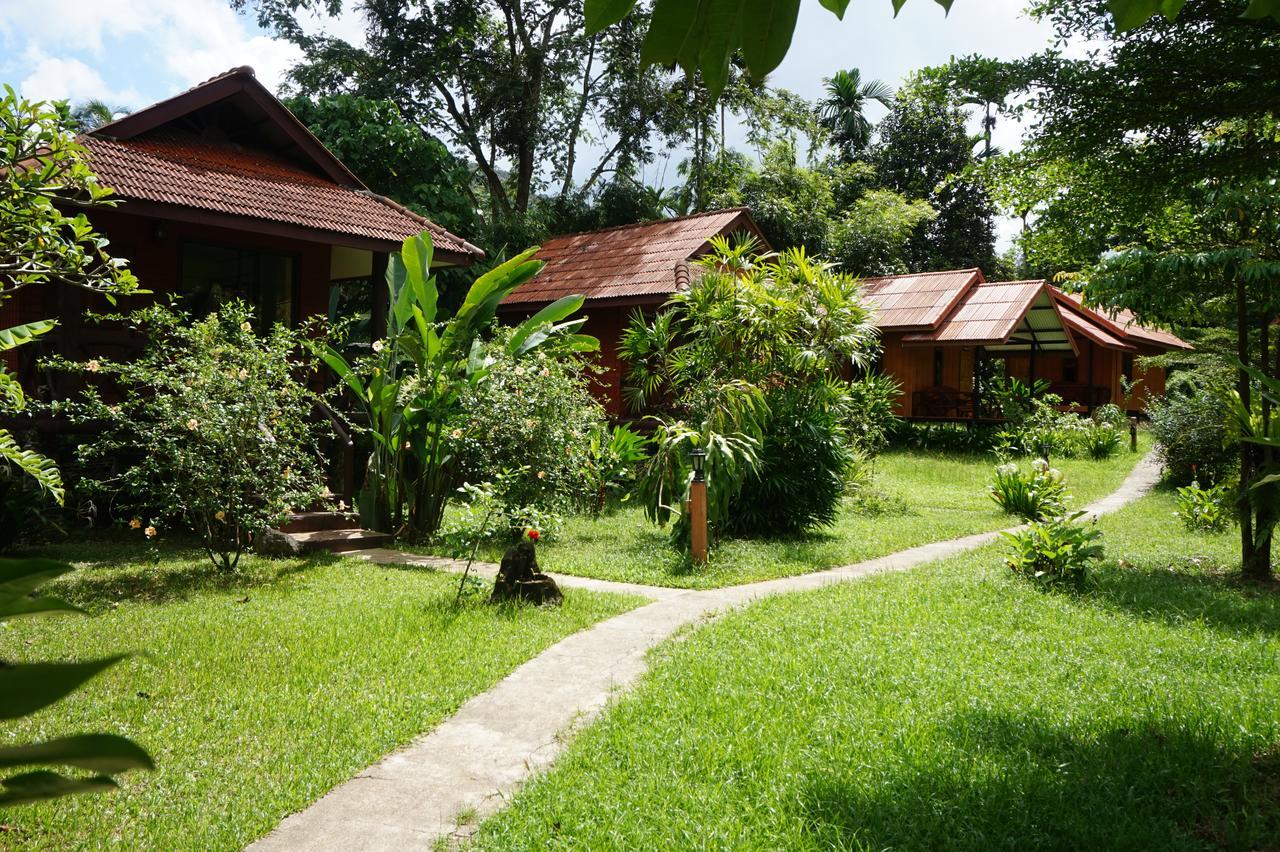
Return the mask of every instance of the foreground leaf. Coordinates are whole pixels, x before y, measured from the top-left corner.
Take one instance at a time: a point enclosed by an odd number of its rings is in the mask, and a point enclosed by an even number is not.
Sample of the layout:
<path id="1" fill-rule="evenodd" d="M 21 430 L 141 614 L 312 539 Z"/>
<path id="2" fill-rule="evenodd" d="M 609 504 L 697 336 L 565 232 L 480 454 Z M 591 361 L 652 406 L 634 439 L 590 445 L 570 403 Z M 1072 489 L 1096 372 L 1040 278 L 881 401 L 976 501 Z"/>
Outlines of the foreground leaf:
<path id="1" fill-rule="evenodd" d="M 148 753 L 132 741 L 120 736 L 105 734 L 85 734 L 60 738 L 41 743 L 0 748 L 0 767 L 6 768 L 37 764 L 50 765 L 64 765 L 105 774 L 112 774 L 138 768 L 153 769 L 155 765 Z"/>
<path id="2" fill-rule="evenodd" d="M 13 665 L 0 670 L 0 719 L 17 719 L 34 712 L 64 697 L 101 672 L 123 659 L 123 654 L 101 659 L 75 663 L 34 663 Z"/>
<path id="3" fill-rule="evenodd" d="M 69 778 L 48 770 L 41 770 L 10 777 L 0 782 L 0 806 L 24 804 L 76 794 L 103 792 L 118 789 L 118 785 L 108 777 L 100 776 L 89 778 Z"/>

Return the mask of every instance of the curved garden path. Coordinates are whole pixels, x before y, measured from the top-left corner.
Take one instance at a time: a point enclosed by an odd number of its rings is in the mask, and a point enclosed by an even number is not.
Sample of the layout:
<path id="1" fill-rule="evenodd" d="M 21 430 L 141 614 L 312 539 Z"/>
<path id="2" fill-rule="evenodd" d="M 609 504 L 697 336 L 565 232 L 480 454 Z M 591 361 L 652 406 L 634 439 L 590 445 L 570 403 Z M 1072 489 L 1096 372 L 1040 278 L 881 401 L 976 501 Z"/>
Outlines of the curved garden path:
<path id="1" fill-rule="evenodd" d="M 565 747 L 574 730 L 594 718 L 612 697 L 628 687 L 645 671 L 647 651 L 679 629 L 767 595 L 811 589 L 882 572 L 903 570 L 991 543 L 1000 533 L 990 532 L 915 547 L 878 558 L 803 575 L 710 590 L 671 589 L 553 574 L 561 586 L 643 595 L 653 602 L 567 637 L 513 671 L 490 690 L 467 701 L 455 714 L 403 749 L 388 756 L 336 788 L 302 812 L 289 816 L 269 835 L 250 846 L 254 850 L 359 850 L 432 848 L 441 836 L 465 837 L 483 817 L 499 809 L 523 780 L 548 766 Z M 1115 492 L 1085 507 L 1092 517 L 1112 512 L 1142 496 L 1157 482 L 1159 471 L 1151 455 L 1142 458 Z M 461 570 L 460 562 L 390 550 L 370 550 L 362 555 L 377 562 Z M 496 565 L 478 565 L 480 573 L 494 574 Z"/>

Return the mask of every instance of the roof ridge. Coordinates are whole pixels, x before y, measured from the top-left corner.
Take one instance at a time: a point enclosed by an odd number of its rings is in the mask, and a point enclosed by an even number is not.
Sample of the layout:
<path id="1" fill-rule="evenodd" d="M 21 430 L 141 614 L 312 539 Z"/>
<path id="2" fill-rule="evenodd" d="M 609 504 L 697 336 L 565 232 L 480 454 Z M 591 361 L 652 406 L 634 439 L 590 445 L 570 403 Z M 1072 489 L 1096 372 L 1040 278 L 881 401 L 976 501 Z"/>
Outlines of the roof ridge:
<path id="1" fill-rule="evenodd" d="M 586 235 L 679 222 L 697 218 L 729 213 L 738 213 L 749 212 L 749 208 L 744 205 L 694 213 L 654 220 L 609 226 L 583 231 L 576 231 L 553 235 L 547 239 L 551 240 Z"/>
<path id="2" fill-rule="evenodd" d="M 976 272 L 981 273 L 981 267 L 968 267 L 964 268 L 943 270 L 936 270 L 924 272 L 913 272 L 882 275 L 865 276 L 860 280 L 883 280 L 901 278 L 942 275 L 951 275 L 963 273 L 972 273 Z M 1003 282 L 984 282 L 981 283 L 1005 283 Z"/>

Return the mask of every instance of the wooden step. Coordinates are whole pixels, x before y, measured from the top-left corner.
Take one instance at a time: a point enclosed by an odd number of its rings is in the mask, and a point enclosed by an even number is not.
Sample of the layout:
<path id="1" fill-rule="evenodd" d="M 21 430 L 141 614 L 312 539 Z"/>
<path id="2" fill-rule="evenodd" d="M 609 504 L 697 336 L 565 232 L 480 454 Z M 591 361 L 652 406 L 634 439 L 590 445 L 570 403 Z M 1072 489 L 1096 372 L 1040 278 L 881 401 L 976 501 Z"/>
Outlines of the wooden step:
<path id="1" fill-rule="evenodd" d="M 292 533 L 299 533 L 326 530 L 346 530 L 359 527 L 360 523 L 358 515 L 348 512 L 318 511 L 307 511 L 288 515 L 285 520 L 278 528 L 281 532 Z"/>
<path id="2" fill-rule="evenodd" d="M 267 530 L 255 543 L 255 550 L 265 555 L 285 556 L 324 552 L 346 552 L 388 546 L 394 540 L 391 534 L 356 528 L 326 529 L 298 532 L 285 532 L 277 529 Z"/>
<path id="3" fill-rule="evenodd" d="M 390 534 L 356 528 L 319 530 L 287 534 L 297 543 L 300 552 L 346 552 L 388 546 L 394 538 Z"/>

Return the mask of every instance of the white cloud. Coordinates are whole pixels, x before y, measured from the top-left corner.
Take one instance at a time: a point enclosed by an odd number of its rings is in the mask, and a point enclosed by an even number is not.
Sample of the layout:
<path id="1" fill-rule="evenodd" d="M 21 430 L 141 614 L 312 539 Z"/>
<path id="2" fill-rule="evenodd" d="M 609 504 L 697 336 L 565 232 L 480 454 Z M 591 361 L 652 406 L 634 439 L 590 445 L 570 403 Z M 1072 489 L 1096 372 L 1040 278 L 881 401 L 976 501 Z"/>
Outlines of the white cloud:
<path id="1" fill-rule="evenodd" d="M 224 0 L 58 0 L 58 14 L 40 15 L 20 14 L 12 3 L 0 9 L 0 36 L 8 46 L 20 45 L 22 61 L 0 62 L 7 74 L 23 79 L 23 90 L 33 96 L 77 99 L 99 97 L 123 102 L 134 108 L 167 97 L 230 68 L 250 64 L 267 88 L 277 89 L 289 67 L 301 57 L 297 47 L 270 39 L 257 28 L 253 18 L 235 13 Z M 137 69 L 137 79 L 130 79 L 130 70 Z M 115 91 L 108 81 L 119 82 Z"/>
<path id="2" fill-rule="evenodd" d="M 27 76 L 17 85 L 23 96 L 34 99 L 62 99 L 77 101 L 94 99 L 101 100 L 113 106 L 128 107 L 137 106 L 142 98 L 135 89 L 116 90 L 109 86 L 97 71 L 78 59 L 47 56 L 37 48 L 31 48 L 24 54 L 24 64 L 31 69 Z"/>

